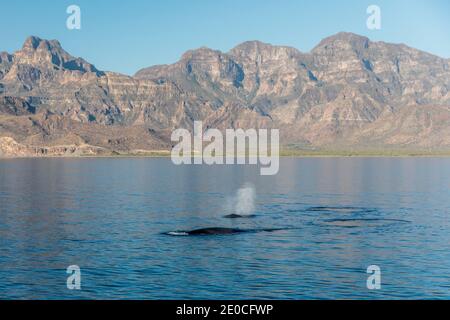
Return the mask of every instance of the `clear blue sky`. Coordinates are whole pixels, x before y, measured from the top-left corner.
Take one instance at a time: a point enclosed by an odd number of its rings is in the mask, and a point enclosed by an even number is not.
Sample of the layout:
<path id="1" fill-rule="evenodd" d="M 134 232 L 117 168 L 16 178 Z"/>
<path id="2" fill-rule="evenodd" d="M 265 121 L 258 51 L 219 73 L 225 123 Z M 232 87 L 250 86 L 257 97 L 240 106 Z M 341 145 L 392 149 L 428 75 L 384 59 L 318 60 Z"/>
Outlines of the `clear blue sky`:
<path id="1" fill-rule="evenodd" d="M 323 38 L 341 31 L 347 31 L 365 35 L 374 40 L 403 43 L 450 59 L 450 0 L 313 0 L 309 1 L 297 0 L 124 0 L 56 0 L 16 0 L 12 1 L 0 0 L 0 51 L 12 52 L 20 48 L 28 35 L 35 35 L 49 39 L 58 39 L 66 50 L 76 56 L 81 56 L 101 69 L 133 74 L 141 68 L 156 64 L 174 63 L 186 50 L 204 46 L 227 51 L 244 40 L 259 40 L 275 44 L 292 46 L 304 51 L 309 51 Z M 371 3 L 382 7 L 382 29 L 376 32 L 366 29 L 366 9 Z M 71 31 L 66 28 L 66 7 L 72 4 L 80 5 L 82 15 L 82 29 Z"/>

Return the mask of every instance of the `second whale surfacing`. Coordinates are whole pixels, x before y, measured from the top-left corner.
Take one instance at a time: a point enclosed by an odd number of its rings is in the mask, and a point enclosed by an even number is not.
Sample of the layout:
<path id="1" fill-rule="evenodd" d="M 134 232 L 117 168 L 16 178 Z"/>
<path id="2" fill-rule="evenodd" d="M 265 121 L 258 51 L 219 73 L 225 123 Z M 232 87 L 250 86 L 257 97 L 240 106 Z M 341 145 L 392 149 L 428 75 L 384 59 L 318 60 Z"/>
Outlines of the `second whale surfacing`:
<path id="1" fill-rule="evenodd" d="M 232 214 L 228 214 L 230 215 L 225 215 L 224 218 L 231 219 L 249 219 L 254 218 L 257 216 L 255 215 L 246 215 Z"/>
<path id="2" fill-rule="evenodd" d="M 230 235 L 244 233 L 269 232 L 273 232 L 278 231 L 288 230 L 288 228 L 278 228 L 256 229 L 249 229 L 229 228 L 215 227 L 206 228 L 196 229 L 188 231 L 176 231 L 164 233 L 164 234 L 174 236 L 197 236 L 220 235 Z"/>
<path id="3" fill-rule="evenodd" d="M 221 235 L 234 234 L 246 232 L 244 230 L 236 228 L 229 228 L 213 227 L 211 228 L 205 228 L 192 230 L 187 232 L 189 236 L 190 235 Z"/>

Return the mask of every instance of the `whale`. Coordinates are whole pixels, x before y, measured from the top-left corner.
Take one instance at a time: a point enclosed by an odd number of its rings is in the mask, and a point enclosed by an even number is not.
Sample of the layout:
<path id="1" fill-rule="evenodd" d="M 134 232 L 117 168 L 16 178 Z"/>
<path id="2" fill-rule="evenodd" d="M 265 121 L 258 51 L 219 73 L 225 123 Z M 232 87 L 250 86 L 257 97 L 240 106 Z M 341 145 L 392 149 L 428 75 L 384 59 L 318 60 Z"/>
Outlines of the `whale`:
<path id="1" fill-rule="evenodd" d="M 373 208 L 354 207 L 350 206 L 319 206 L 315 207 L 311 207 L 306 209 L 306 211 L 311 212 L 331 212 L 348 213 L 363 212 L 365 213 L 376 212 L 377 210 Z"/>
<path id="2" fill-rule="evenodd" d="M 190 235 L 223 235 L 241 233 L 245 232 L 247 231 L 241 229 L 235 228 L 226 228 L 216 227 L 212 227 L 210 228 L 204 228 L 192 230 L 187 232 Z"/>
<path id="3" fill-rule="evenodd" d="M 246 233 L 269 232 L 281 231 L 283 230 L 294 229 L 292 228 L 277 228 L 255 229 L 242 229 L 236 228 L 214 227 L 210 227 L 208 228 L 204 228 L 185 231 L 173 231 L 164 233 L 165 235 L 176 236 L 200 236 L 223 235 L 230 235 Z"/>
<path id="4" fill-rule="evenodd" d="M 230 215 L 225 215 L 224 218 L 231 219 L 249 219 L 254 218 L 257 216 L 255 215 L 246 215 L 232 214 L 228 214 Z"/>
<path id="5" fill-rule="evenodd" d="M 162 234 L 173 236 L 196 236 L 217 235 L 229 235 L 247 232 L 249 231 L 241 229 L 235 228 L 209 227 L 211 228 L 204 228 L 191 230 L 181 231 L 173 231 L 164 233 Z"/>

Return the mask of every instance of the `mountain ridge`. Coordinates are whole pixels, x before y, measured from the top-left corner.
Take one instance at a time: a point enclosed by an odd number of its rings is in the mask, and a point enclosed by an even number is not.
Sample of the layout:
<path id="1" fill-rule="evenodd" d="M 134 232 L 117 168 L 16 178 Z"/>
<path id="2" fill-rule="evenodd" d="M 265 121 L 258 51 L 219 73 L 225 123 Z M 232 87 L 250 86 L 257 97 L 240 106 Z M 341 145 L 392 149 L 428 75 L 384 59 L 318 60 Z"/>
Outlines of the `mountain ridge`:
<path id="1" fill-rule="evenodd" d="M 171 145 L 170 132 L 178 127 L 191 128 L 194 120 L 203 120 L 207 127 L 228 128 L 280 128 L 283 148 L 333 150 L 405 149 L 424 150 L 450 150 L 450 61 L 405 45 L 373 42 L 369 38 L 350 33 L 342 32 L 324 39 L 308 53 L 286 46 L 276 46 L 258 41 L 246 41 L 225 52 L 204 47 L 188 51 L 175 63 L 144 68 L 129 76 L 114 72 L 98 70 L 94 65 L 65 51 L 57 40 L 47 40 L 32 36 L 27 38 L 22 48 L 14 53 L 0 53 L 0 137 L 8 137 L 20 144 L 45 148 L 56 143 L 94 146 L 89 150 L 108 150 L 112 152 L 127 153 L 137 150 L 169 150 Z M 0 143 L 0 154 L 11 154 L 11 148 L 3 152 Z"/>

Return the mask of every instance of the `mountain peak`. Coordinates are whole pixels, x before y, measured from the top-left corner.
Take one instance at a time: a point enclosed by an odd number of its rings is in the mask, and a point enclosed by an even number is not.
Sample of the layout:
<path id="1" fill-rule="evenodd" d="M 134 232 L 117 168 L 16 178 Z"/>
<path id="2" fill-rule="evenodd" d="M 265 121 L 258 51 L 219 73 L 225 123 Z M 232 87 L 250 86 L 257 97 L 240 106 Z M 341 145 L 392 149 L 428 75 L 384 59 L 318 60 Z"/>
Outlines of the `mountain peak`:
<path id="1" fill-rule="evenodd" d="M 25 41 L 21 50 L 14 53 L 14 59 L 18 64 L 33 65 L 39 68 L 46 66 L 58 70 L 63 70 L 78 71 L 83 73 L 88 72 L 94 72 L 99 75 L 104 74 L 98 70 L 91 64 L 81 58 L 76 58 L 63 49 L 59 41 L 57 40 L 48 40 L 35 36 L 29 36 Z"/>
<path id="2" fill-rule="evenodd" d="M 326 38 L 321 41 L 312 51 L 316 51 L 324 48 L 333 47 L 340 47 L 343 43 L 355 49 L 367 48 L 370 42 L 369 38 L 354 33 L 348 32 L 340 32 L 336 34 Z"/>
<path id="3" fill-rule="evenodd" d="M 191 59 L 197 57 L 214 56 L 218 56 L 222 54 L 222 52 L 204 46 L 196 49 L 190 50 L 189 50 L 184 53 L 181 58 L 182 61 Z"/>
<path id="4" fill-rule="evenodd" d="M 253 40 L 249 41 L 246 41 L 240 44 L 239 44 L 231 50 L 238 49 L 242 49 L 257 48 L 272 47 L 272 45 L 268 43 L 263 42 L 258 40 Z"/>
<path id="5" fill-rule="evenodd" d="M 59 50 L 63 50 L 59 41 L 57 40 L 46 40 L 36 36 L 29 36 L 25 41 L 23 45 L 22 50 L 30 50 L 34 51 L 39 49 L 40 48 L 44 49 L 45 50 L 53 50 L 51 49 Z"/>
<path id="6" fill-rule="evenodd" d="M 298 50 L 292 47 L 286 46 L 282 46 L 274 45 L 260 41 L 256 40 L 251 40 L 253 41 L 247 41 L 240 44 L 239 44 L 232 49 L 231 48 L 230 52 L 249 51 L 265 51 L 277 49 L 283 49 L 293 51 L 298 51 Z"/>
<path id="7" fill-rule="evenodd" d="M 278 46 L 263 42 L 254 40 L 255 41 L 250 41 L 244 42 L 238 45 L 230 50 L 229 54 L 235 57 L 245 57 L 249 58 L 253 60 L 257 60 L 264 57 L 270 60 L 289 59 L 298 55 L 302 53 L 297 49 L 292 47 L 284 46 Z"/>
<path id="8" fill-rule="evenodd" d="M 350 32 L 340 32 L 325 38 L 320 42 L 325 43 L 326 43 L 338 41 L 353 42 L 365 41 L 369 41 L 369 38 Z"/>
<path id="9" fill-rule="evenodd" d="M 42 39 L 36 36 L 29 36 L 25 41 L 22 48 L 25 49 L 31 49 L 36 50 L 41 42 L 42 40 Z"/>

